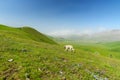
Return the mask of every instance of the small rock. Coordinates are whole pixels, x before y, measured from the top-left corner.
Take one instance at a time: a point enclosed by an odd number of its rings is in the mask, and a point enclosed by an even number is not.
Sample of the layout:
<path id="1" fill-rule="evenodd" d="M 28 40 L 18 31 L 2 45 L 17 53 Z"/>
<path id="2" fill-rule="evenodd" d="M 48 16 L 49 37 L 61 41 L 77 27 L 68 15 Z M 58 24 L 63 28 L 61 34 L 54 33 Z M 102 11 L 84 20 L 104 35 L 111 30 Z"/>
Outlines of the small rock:
<path id="1" fill-rule="evenodd" d="M 66 77 L 62 77 L 62 79 L 60 80 L 66 80 Z"/>
<path id="2" fill-rule="evenodd" d="M 63 60 L 63 62 L 67 62 L 67 60 Z"/>
<path id="3" fill-rule="evenodd" d="M 30 80 L 30 75 L 27 73 L 25 73 L 26 80 Z"/>
<path id="4" fill-rule="evenodd" d="M 108 80 L 109 79 L 105 77 L 104 80 Z"/>
<path id="5" fill-rule="evenodd" d="M 10 62 L 11 62 L 14 60 L 12 59 L 7 60 Z"/>
<path id="6" fill-rule="evenodd" d="M 38 69 L 39 71 L 43 71 L 39 68 Z"/>
<path id="7" fill-rule="evenodd" d="M 18 69 L 19 70 L 23 67 L 21 66 L 19 66 Z"/>
<path id="8" fill-rule="evenodd" d="M 61 71 L 58 72 L 62 75 L 64 73 Z"/>
<path id="9" fill-rule="evenodd" d="M 30 80 L 30 78 L 26 78 L 26 80 Z"/>

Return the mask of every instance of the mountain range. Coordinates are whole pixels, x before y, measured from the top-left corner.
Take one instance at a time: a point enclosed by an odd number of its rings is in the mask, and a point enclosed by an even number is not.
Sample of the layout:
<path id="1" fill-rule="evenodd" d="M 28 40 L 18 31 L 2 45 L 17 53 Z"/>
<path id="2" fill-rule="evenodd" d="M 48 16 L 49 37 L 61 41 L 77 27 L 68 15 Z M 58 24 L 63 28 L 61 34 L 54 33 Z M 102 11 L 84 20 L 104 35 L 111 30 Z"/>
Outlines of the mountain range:
<path id="1" fill-rule="evenodd" d="M 118 29 L 114 30 L 110 30 L 106 31 L 98 32 L 91 34 L 77 34 L 79 35 L 75 34 L 71 35 L 60 36 L 56 36 L 55 39 L 57 40 L 66 41 L 67 40 L 72 41 L 76 41 L 80 42 L 78 41 L 91 42 L 109 42 L 116 41 L 120 41 L 120 30 Z"/>

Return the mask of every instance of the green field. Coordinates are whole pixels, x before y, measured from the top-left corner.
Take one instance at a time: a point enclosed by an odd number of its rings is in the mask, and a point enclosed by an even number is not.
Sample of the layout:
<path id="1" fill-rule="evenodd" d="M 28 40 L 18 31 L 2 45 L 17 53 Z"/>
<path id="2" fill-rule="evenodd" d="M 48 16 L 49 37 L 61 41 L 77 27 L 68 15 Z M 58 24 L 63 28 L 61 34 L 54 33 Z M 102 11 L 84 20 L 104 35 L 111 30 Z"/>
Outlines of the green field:
<path id="1" fill-rule="evenodd" d="M 7 27 L 9 26 L 0 25 L 0 80 L 120 80 L 120 42 L 114 42 L 94 44 L 83 44 L 79 43 L 75 44 L 71 44 L 73 45 L 75 49 L 75 53 L 71 52 L 65 52 L 63 46 L 67 43 L 60 43 L 55 42 L 44 35 L 33 29 L 28 27 L 17 28 Z M 7 60 L 13 59 L 13 61 L 9 61 Z"/>

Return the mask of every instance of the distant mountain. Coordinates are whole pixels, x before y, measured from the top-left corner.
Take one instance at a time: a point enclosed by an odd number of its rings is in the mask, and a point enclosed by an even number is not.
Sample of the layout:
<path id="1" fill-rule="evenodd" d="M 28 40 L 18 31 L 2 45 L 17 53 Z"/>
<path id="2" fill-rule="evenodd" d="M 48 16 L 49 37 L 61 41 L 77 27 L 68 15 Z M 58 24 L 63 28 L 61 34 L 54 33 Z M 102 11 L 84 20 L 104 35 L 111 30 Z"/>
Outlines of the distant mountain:
<path id="1" fill-rule="evenodd" d="M 120 41 L 120 30 L 108 30 L 110 31 L 105 31 L 91 34 L 84 34 L 74 35 L 76 34 L 72 35 L 58 37 L 54 37 L 58 39 L 57 40 L 59 39 L 60 41 L 61 39 L 64 40 L 76 41 L 80 42 L 78 41 L 92 42 L 107 42 L 116 41 Z"/>
<path id="2" fill-rule="evenodd" d="M 91 38 L 95 39 L 93 40 L 102 41 L 120 41 L 120 30 L 109 30 L 111 31 L 106 31 L 94 34 L 93 35 Z"/>

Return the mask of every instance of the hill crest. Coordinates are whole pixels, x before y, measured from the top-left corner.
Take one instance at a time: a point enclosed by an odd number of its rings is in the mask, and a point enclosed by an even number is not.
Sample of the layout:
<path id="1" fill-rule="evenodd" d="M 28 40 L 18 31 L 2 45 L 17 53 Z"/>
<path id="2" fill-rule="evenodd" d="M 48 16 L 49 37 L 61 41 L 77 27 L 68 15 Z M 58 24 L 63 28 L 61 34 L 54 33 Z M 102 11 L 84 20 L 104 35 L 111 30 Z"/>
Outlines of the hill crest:
<path id="1" fill-rule="evenodd" d="M 30 27 L 20 27 L 20 28 L 13 28 L 13 27 L 9 27 L 10 26 L 2 25 L 2 24 L 0 24 L 0 30 L 5 32 L 4 33 L 7 35 L 9 32 L 11 35 L 14 35 L 15 38 L 17 36 L 18 38 L 24 38 L 25 37 L 25 40 L 27 36 L 27 39 L 30 39 L 38 42 L 45 42 L 45 43 L 49 43 L 49 44 L 58 44 L 51 39 L 49 39 L 47 36 L 41 33 L 40 32 Z M 13 36 L 12 37 L 13 37 Z"/>

